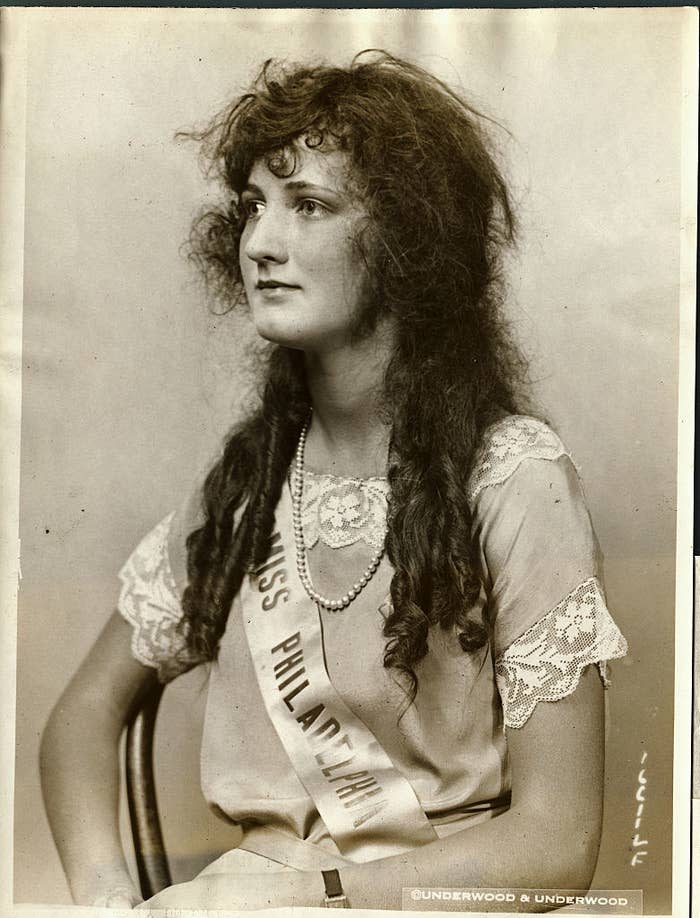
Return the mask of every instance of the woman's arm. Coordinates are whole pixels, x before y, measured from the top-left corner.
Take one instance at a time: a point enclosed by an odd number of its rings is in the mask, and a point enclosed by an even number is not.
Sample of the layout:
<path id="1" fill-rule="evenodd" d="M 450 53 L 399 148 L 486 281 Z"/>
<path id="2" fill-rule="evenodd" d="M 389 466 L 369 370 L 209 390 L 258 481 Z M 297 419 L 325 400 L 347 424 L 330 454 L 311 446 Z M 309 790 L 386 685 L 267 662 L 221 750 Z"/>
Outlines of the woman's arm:
<path id="1" fill-rule="evenodd" d="M 131 628 L 116 611 L 52 711 L 42 736 L 40 759 L 42 785 L 46 809 L 53 834 L 75 903 L 88 905 L 111 895 L 110 905 L 132 905 L 142 900 L 128 873 L 119 834 L 118 815 L 119 776 L 118 749 L 120 736 L 134 706 L 156 679 L 155 672 L 133 659 L 130 649 Z"/>
<path id="2" fill-rule="evenodd" d="M 345 867 L 339 871 L 351 907 L 400 909 L 402 888 L 412 886 L 441 887 L 516 887 L 546 889 L 588 889 L 594 872 L 598 850 L 602 816 L 604 707 L 602 682 L 594 666 L 585 668 L 577 690 L 560 701 L 539 704 L 523 728 L 507 732 L 513 779 L 511 808 L 501 816 L 404 854 L 364 864 Z M 200 879 L 168 889 L 145 904 L 150 907 L 249 908 L 322 904 L 323 888 L 320 873 L 285 873 L 256 876 L 206 875 Z"/>

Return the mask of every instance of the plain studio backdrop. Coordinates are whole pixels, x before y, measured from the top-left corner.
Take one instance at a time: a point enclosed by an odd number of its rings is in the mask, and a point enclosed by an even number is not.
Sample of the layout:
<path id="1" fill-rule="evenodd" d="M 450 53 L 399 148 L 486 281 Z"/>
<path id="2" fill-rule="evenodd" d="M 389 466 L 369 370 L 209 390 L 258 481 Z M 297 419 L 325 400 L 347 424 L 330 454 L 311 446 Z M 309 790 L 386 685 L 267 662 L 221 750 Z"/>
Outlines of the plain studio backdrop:
<path id="1" fill-rule="evenodd" d="M 595 889 L 644 889 L 646 912 L 670 911 L 672 800 L 680 159 L 682 34 L 686 14 L 681 10 L 472 11 L 90 10 L 28 11 L 27 125 L 21 510 L 22 577 L 19 607 L 15 819 L 15 901 L 70 902 L 41 802 L 37 758 L 39 735 L 51 707 L 107 619 L 118 596 L 117 571 L 140 537 L 179 502 L 214 454 L 248 387 L 244 357 L 250 337 L 245 319 L 213 316 L 180 249 L 192 217 L 217 190 L 199 172 L 196 144 L 174 141 L 175 131 L 202 124 L 251 80 L 265 57 L 347 63 L 362 48 L 382 48 L 415 61 L 453 84 L 508 130 L 495 130 L 521 218 L 521 246 L 509 267 L 509 312 L 531 359 L 536 398 L 577 461 L 603 552 L 610 608 L 630 643 L 629 657 L 612 666 L 608 724 L 605 823 Z M 237 839 L 237 831 L 209 814 L 199 791 L 198 748 L 205 691 L 202 672 L 180 678 L 165 694 L 156 747 L 157 770 L 166 840 L 176 880 L 184 880 Z M 641 767 L 647 793 L 641 825 L 636 826 Z"/>

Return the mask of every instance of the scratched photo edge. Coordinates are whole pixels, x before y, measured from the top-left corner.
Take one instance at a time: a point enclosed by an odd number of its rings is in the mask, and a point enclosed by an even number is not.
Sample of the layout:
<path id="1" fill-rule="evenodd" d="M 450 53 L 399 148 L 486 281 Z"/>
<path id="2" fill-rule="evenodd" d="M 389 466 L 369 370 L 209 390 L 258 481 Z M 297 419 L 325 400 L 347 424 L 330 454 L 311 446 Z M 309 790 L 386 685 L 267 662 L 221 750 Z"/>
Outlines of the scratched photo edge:
<path id="1" fill-rule="evenodd" d="M 0 13 L 0 52 L 4 74 L 0 86 L 0 182 L 4 190 L 0 200 L 0 225 L 11 230 L 0 234 L 0 341 L 2 352 L 0 367 L 0 404 L 3 420 L 3 433 L 0 446 L 0 468 L 2 472 L 2 512 L 0 516 L 0 597 L 2 601 L 0 616 L 0 910 L 12 909 L 14 794 L 15 775 L 14 736 L 16 693 L 17 601 L 19 569 L 19 483 L 20 461 L 22 318 L 23 300 L 24 174 L 26 94 L 26 18 L 22 11 L 3 9 Z"/>

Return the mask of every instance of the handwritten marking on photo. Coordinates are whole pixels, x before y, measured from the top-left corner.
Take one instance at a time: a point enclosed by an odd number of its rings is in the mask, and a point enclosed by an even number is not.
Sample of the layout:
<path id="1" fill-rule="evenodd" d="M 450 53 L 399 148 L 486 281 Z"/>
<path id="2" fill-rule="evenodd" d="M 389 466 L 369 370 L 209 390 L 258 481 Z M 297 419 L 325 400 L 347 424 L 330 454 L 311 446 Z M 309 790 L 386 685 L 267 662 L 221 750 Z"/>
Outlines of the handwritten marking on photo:
<path id="1" fill-rule="evenodd" d="M 646 800 L 647 780 L 644 767 L 639 770 L 638 779 L 638 785 L 635 798 L 638 803 L 634 825 L 635 834 L 632 840 L 632 845 L 633 849 L 641 849 L 634 851 L 630 863 L 633 867 L 644 863 L 644 858 L 648 853 L 648 839 L 640 838 L 639 831 L 641 827 Z M 643 751 L 640 761 L 640 765 L 643 766 L 647 759 L 647 752 Z"/>

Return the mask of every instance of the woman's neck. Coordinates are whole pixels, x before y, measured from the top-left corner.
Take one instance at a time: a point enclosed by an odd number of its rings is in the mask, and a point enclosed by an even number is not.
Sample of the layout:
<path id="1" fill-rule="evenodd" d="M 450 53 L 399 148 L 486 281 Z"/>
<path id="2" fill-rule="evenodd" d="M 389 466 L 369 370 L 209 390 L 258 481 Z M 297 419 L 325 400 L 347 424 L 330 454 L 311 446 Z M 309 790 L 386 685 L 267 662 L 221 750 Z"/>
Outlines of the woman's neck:
<path id="1" fill-rule="evenodd" d="M 385 475 L 389 441 L 389 430 L 381 420 L 380 407 L 384 376 L 390 353 L 390 337 L 376 333 L 369 339 L 330 354 L 306 354 L 307 380 L 313 407 L 313 414 L 306 447 L 306 463 L 309 468 L 342 476 L 370 477 Z"/>

